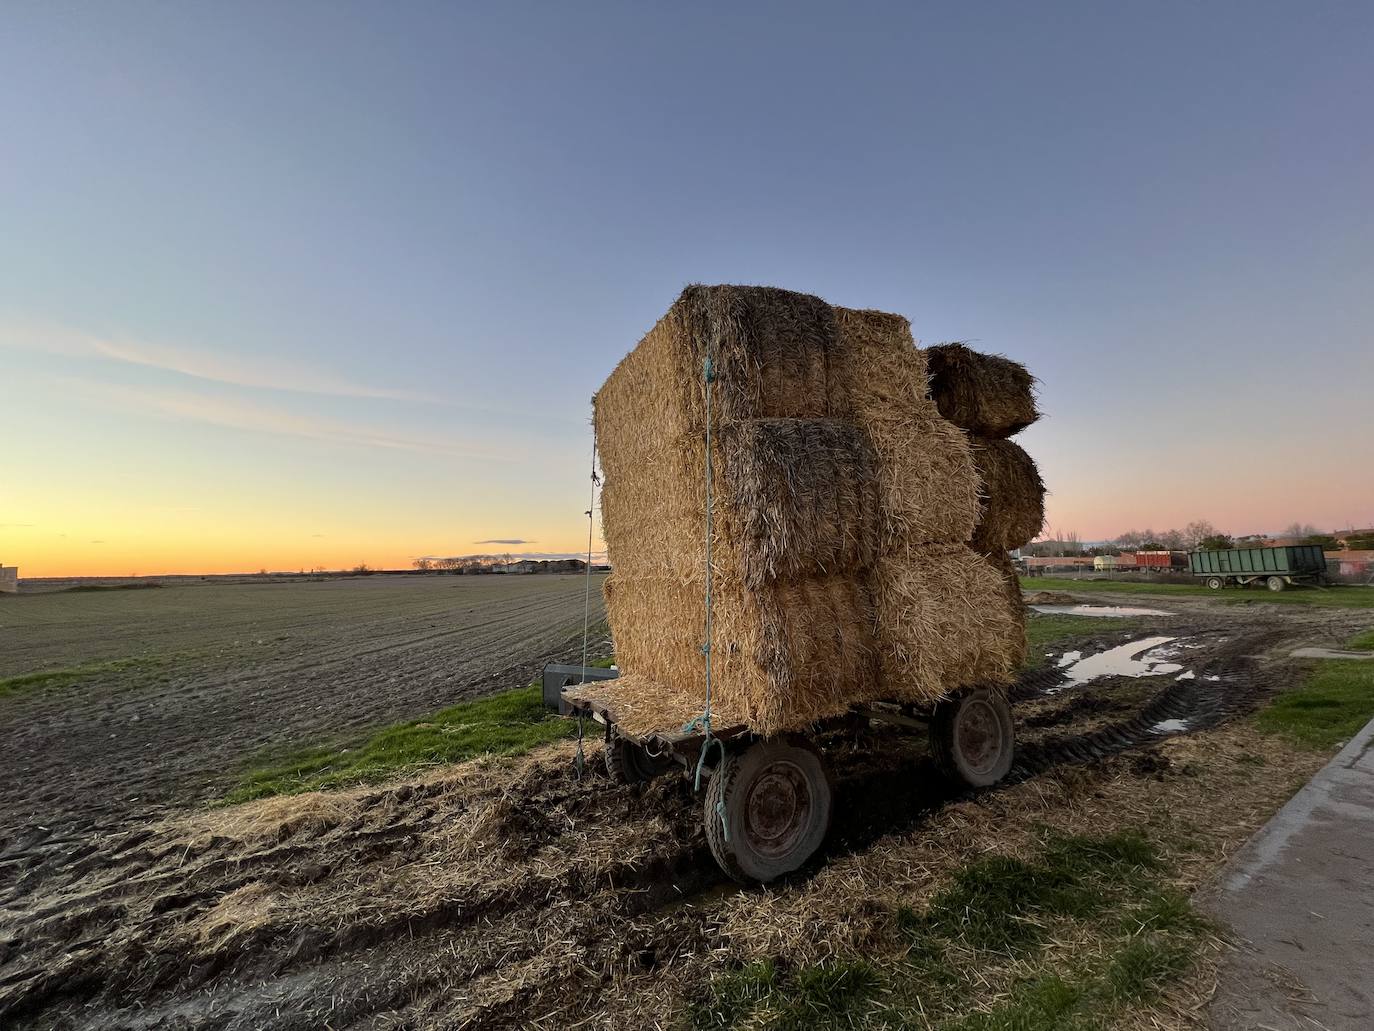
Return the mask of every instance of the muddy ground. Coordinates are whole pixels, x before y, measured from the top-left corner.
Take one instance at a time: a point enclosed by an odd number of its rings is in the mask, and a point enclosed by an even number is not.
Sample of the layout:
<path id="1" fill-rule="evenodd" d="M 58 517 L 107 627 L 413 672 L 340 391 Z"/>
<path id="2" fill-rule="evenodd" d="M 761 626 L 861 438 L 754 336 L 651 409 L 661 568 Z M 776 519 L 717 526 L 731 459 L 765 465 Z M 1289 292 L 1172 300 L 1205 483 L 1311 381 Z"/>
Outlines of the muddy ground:
<path id="1" fill-rule="evenodd" d="M 71 667 L 93 671 L 68 688 L 23 690 L 0 698 L 0 881 L 31 853 L 92 833 L 157 819 L 167 807 L 221 794 L 250 757 L 279 749 L 353 740 L 377 727 L 421 716 L 461 700 L 528 683 L 545 662 L 580 660 L 586 577 L 534 575 L 466 577 L 370 577 L 314 582 L 215 584 L 149 590 L 21 595 L 0 598 L 0 678 Z M 603 628 L 593 650 L 606 654 L 599 574 L 591 582 L 592 620 Z"/>
<path id="2" fill-rule="evenodd" d="M 142 813 L 12 851 L 0 871 L 0 1025 L 72 1028 L 448 1028 L 677 1026 L 683 1001 L 723 969 L 765 956 L 799 964 L 863 950 L 881 937 L 899 905 L 918 905 L 955 865 L 990 848 L 1011 849 L 1043 824 L 1101 831 L 1128 821 L 1159 829 L 1187 826 L 1197 842 L 1182 861 L 1189 888 L 1217 866 L 1321 761 L 1258 736 L 1243 718 L 1269 694 L 1295 684 L 1305 667 L 1285 657 L 1298 644 L 1333 643 L 1370 624 L 1368 612 L 1170 600 L 1146 631 L 1103 627 L 1060 646 L 1044 668 L 1026 675 L 1014 692 L 1021 749 L 1009 784 L 974 797 L 954 794 L 938 780 L 919 740 L 878 730 L 830 736 L 822 742 L 836 775 L 839 814 L 824 856 L 803 873 L 772 889 L 741 891 L 725 883 L 706 851 L 698 802 L 680 777 L 666 777 L 643 789 L 612 785 L 596 753 L 583 780 L 573 777 L 570 745 L 557 745 L 520 760 L 452 766 L 397 785 L 267 800 L 229 809 Z M 1064 683 L 1058 653 L 1090 654 L 1151 634 L 1178 638 L 1153 658 L 1179 665 L 1144 679 L 1109 677 L 1074 687 Z M 1262 778 L 1248 761 L 1258 750 L 1269 758 Z M 1177 1027 L 1199 1011 L 1179 1002 Z"/>

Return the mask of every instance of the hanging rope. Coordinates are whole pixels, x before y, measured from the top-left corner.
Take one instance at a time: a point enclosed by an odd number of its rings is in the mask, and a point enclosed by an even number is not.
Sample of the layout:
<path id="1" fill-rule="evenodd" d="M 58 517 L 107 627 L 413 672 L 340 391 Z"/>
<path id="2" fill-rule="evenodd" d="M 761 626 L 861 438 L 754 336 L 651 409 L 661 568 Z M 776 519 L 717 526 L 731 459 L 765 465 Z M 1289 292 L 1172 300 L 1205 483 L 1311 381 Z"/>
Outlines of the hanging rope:
<path id="1" fill-rule="evenodd" d="M 700 730 L 704 737 L 695 771 L 694 789 L 700 791 L 702 774 L 709 751 L 714 745 L 718 750 L 720 763 L 725 761 L 724 743 L 713 735 L 711 726 L 713 591 L 712 558 L 714 514 L 713 504 L 712 409 L 712 398 L 715 375 L 712 361 L 709 355 L 703 360 L 703 373 L 705 392 L 705 597 L 704 642 L 701 648 L 705 662 L 705 703 L 702 715 L 686 723 L 682 729 L 683 734 Z M 716 807 L 727 842 L 729 837 L 723 802 L 719 801 Z"/>
<path id="2" fill-rule="evenodd" d="M 595 433 L 593 433 L 590 480 L 591 488 L 589 507 L 585 514 L 588 519 L 588 539 L 586 569 L 584 592 L 584 622 L 582 640 L 582 658 L 580 678 L 580 684 L 585 685 L 588 656 L 589 622 L 591 587 L 592 553 L 594 534 L 594 514 L 596 489 L 600 482 L 596 469 L 596 448 Z M 584 723 L 582 713 L 579 708 L 577 718 L 577 746 L 574 764 L 576 779 L 580 780 L 585 766 L 584 743 Z"/>

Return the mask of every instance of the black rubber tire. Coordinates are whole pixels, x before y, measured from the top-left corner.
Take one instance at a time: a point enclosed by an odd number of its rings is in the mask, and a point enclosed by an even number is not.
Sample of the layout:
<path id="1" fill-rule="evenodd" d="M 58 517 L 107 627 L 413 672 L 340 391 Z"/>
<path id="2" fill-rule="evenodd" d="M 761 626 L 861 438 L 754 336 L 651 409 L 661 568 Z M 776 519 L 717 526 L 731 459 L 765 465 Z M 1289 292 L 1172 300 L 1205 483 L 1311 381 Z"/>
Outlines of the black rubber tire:
<path id="1" fill-rule="evenodd" d="M 827 766 L 817 751 L 806 742 L 768 741 L 753 744 L 740 753 L 728 754 L 712 773 L 705 795 L 703 814 L 707 842 L 714 857 L 726 875 L 741 883 L 766 883 L 802 867 L 823 844 L 831 823 L 833 791 Z"/>
<path id="2" fill-rule="evenodd" d="M 1220 577 L 1217 576 L 1207 577 L 1206 586 L 1213 590 L 1221 590 L 1225 585 L 1225 581 Z"/>
<path id="3" fill-rule="evenodd" d="M 643 746 L 612 732 L 605 743 L 605 758 L 608 771 L 613 781 L 628 784 L 646 783 L 668 770 L 672 765 L 671 758 L 651 756 Z"/>
<path id="4" fill-rule="evenodd" d="M 1286 586 L 1284 579 L 1279 576 L 1269 576 L 1266 581 L 1266 585 L 1269 590 L 1273 592 L 1279 592 L 1284 590 Z"/>
<path id="5" fill-rule="evenodd" d="M 1015 748 L 1014 726 L 1009 705 L 1003 691 L 977 687 L 937 703 L 930 724 L 931 753 L 945 776 L 970 787 L 985 788 L 1000 782 L 1010 770 L 1014 760 Z M 976 755 L 970 746 L 969 736 L 986 738 L 986 748 Z"/>

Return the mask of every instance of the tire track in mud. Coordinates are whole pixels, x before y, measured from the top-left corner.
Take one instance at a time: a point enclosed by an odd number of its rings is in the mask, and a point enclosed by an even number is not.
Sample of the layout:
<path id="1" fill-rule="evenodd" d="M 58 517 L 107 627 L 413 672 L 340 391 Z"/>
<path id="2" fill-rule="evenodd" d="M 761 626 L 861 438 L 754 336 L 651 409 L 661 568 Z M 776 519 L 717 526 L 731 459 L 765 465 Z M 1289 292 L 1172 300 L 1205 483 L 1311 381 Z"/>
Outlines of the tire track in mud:
<path id="1" fill-rule="evenodd" d="M 573 780 L 566 745 L 522 762 L 384 790 L 349 792 L 210 813 L 81 844 L 45 859 L 0 892 L 0 1020 L 63 1028 L 192 1027 L 210 1029 L 378 1026 L 477 1028 L 562 1025 L 595 1013 L 608 978 L 674 968 L 712 950 L 713 908 L 698 903 L 724 881 L 705 850 L 699 804 L 681 778 L 667 776 L 642 789 L 613 785 L 596 755 L 587 781 Z M 1093 700 L 1128 686 L 1109 681 L 1048 696 L 1065 678 L 1057 668 L 1027 673 L 1011 692 L 1018 712 L 1032 711 L 1050 731 L 1020 749 L 1013 781 L 1154 745 L 1161 720 L 1181 719 L 1190 733 L 1249 712 L 1289 669 L 1249 657 L 1273 644 L 1273 632 L 1194 626 L 1193 639 L 1212 642 L 1194 658 L 1195 677 L 1148 690 L 1133 712 L 1101 721 Z M 839 803 L 829 856 L 861 853 L 886 835 L 911 831 L 960 793 L 932 786 L 930 762 L 909 737 L 877 732 L 860 737 L 839 735 L 823 743 L 835 766 Z M 262 825 L 235 826 L 254 812 Z"/>

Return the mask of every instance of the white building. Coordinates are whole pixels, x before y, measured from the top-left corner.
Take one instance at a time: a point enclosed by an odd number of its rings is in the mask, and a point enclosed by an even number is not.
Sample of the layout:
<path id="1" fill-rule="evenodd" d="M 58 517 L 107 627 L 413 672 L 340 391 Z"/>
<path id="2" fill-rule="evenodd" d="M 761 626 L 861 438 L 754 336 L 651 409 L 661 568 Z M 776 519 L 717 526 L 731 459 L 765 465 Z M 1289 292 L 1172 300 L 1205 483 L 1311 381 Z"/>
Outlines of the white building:
<path id="1" fill-rule="evenodd" d="M 0 566 L 0 593 L 18 593 L 18 567 Z"/>

